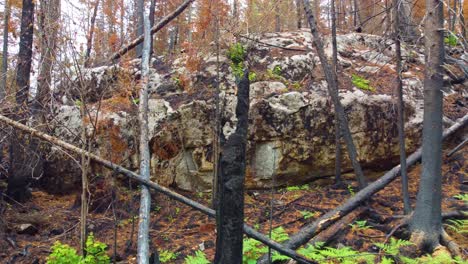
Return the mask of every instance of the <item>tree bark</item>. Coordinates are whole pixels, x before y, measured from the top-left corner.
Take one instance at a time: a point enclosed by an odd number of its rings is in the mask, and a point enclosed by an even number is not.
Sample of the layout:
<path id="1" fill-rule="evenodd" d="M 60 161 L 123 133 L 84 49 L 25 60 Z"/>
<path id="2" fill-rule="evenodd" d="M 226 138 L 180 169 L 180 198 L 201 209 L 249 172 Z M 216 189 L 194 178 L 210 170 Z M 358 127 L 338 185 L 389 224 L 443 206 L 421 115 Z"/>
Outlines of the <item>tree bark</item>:
<path id="1" fill-rule="evenodd" d="M 2 63 L 0 90 L 0 101 L 3 101 L 6 95 L 6 84 L 7 80 L 8 62 L 8 34 L 9 36 L 8 26 L 10 18 L 10 5 L 9 0 L 5 0 L 4 22 L 3 37 Z"/>
<path id="2" fill-rule="evenodd" d="M 156 0 L 151 0 L 150 5 L 149 15 L 150 25 L 151 29 L 154 25 L 155 21 L 155 16 Z M 154 39 L 152 35 L 151 34 L 150 51 L 150 57 L 149 61 L 151 65 L 151 58 L 153 54 L 154 48 L 153 49 L 154 45 L 153 46 Z"/>
<path id="3" fill-rule="evenodd" d="M 145 1 L 143 0 L 136 0 L 137 14 L 137 36 L 142 36 L 144 31 L 144 9 Z M 136 46 L 136 57 L 139 58 L 142 56 L 143 49 L 143 45 L 144 44 L 140 43 Z"/>
<path id="4" fill-rule="evenodd" d="M 140 93 L 139 112 L 140 134 L 140 143 L 139 147 L 140 151 L 140 174 L 143 179 L 150 180 L 150 163 L 149 138 L 148 115 L 148 93 L 149 71 L 149 67 L 150 47 L 152 35 L 150 33 L 150 19 L 145 14 L 144 19 L 144 42 L 142 52 L 142 77 Z M 141 187 L 141 195 L 139 217 L 137 260 L 139 264 L 149 264 L 149 232 L 150 218 L 151 196 L 149 188 L 143 184 Z"/>
<path id="5" fill-rule="evenodd" d="M 300 29 L 302 28 L 302 15 L 301 0 L 295 0 L 296 8 L 296 16 L 297 24 L 297 28 Z"/>
<path id="6" fill-rule="evenodd" d="M 411 239 L 422 249 L 431 252 L 439 243 L 442 228 L 441 217 L 441 200 L 442 192 L 441 188 L 442 142 L 442 117 L 443 97 L 442 93 L 443 81 L 444 46 L 443 39 L 444 35 L 443 26 L 443 3 L 439 0 L 426 0 L 425 39 L 425 49 L 426 57 L 424 87 L 424 104 L 422 167 L 422 172 L 414 215 L 411 225 L 412 235 Z"/>
<path id="7" fill-rule="evenodd" d="M 246 71 L 238 86 L 236 113 L 237 120 L 236 130 L 226 140 L 221 133 L 222 149 L 220 156 L 217 195 L 217 214 L 216 218 L 217 226 L 216 253 L 214 263 L 221 264 L 233 264 L 242 263 L 242 256 L 244 211 L 244 187 L 246 164 L 246 152 L 248 123 L 249 101 L 249 85 L 248 72 Z"/>
<path id="8" fill-rule="evenodd" d="M 66 142 L 18 122 L 4 116 L 0 114 L 0 121 L 6 124 L 40 139 L 44 140 L 54 145 L 63 149 L 79 155 L 83 154 L 98 164 L 99 164 L 120 174 L 147 186 L 156 191 L 205 214 L 211 217 L 215 217 L 216 215 L 215 210 L 209 208 L 169 189 L 142 177 L 138 174 L 89 152 Z M 300 263 L 315 263 L 306 259 L 294 251 L 281 245 L 265 236 L 246 224 L 243 224 L 243 230 L 246 235 L 259 241 L 282 254 L 290 257 Z M 468 115 L 466 119 L 468 122 Z"/>
<path id="9" fill-rule="evenodd" d="M 151 33 L 152 35 L 159 31 L 160 30 L 185 10 L 194 0 L 185 0 L 180 6 L 171 13 L 163 18 L 155 25 L 151 28 Z M 141 35 L 135 39 L 115 53 L 109 58 L 108 62 L 111 63 L 118 59 L 134 48 L 139 44 L 142 43 L 144 38 L 143 35 Z"/>
<path id="10" fill-rule="evenodd" d="M 296 249 L 303 245 L 320 232 L 324 230 L 359 206 L 375 193 L 381 190 L 399 176 L 400 172 L 400 165 L 397 165 L 377 180 L 358 192 L 344 203 L 333 210 L 327 213 L 312 223 L 305 226 L 298 232 L 290 237 L 289 241 L 285 242 L 282 246 L 292 249 Z M 468 114 L 466 116 L 460 119 L 452 126 L 444 131 L 443 138 L 444 139 L 450 136 L 459 130 L 465 127 L 468 123 Z M 422 152 L 422 148 L 418 148 L 414 153 L 407 158 L 406 162 L 408 167 L 412 166 L 421 160 Z M 267 258 L 262 257 L 262 262 L 258 263 L 266 263 Z"/>
<path id="11" fill-rule="evenodd" d="M 281 23 L 280 8 L 279 4 L 282 2 L 278 1 L 276 2 L 274 2 L 275 22 L 275 32 L 280 32 L 281 30 Z"/>
<path id="12" fill-rule="evenodd" d="M 408 185 L 408 178 L 406 166 L 406 150 L 405 143 L 404 120 L 404 110 L 403 93 L 402 70 L 402 56 L 401 52 L 400 31 L 400 12 L 398 6 L 399 0 L 394 0 L 394 37 L 396 53 L 396 61 L 397 81 L 396 92 L 398 99 L 398 118 L 397 122 L 399 142 L 400 154 L 401 176 L 402 180 L 402 189 L 404 209 L 404 214 L 409 214 L 411 211 L 411 206 L 409 198 Z"/>
<path id="13" fill-rule="evenodd" d="M 336 74 L 331 69 L 326 57 L 324 50 L 322 41 L 317 30 L 317 27 L 314 16 L 310 8 L 310 4 L 309 0 L 304 0 L 304 6 L 307 18 L 310 26 L 313 37 L 313 44 L 318 54 L 327 83 L 327 87 L 338 116 L 343 136 L 347 146 L 349 157 L 352 163 L 359 185 L 361 189 L 367 185 L 367 181 L 363 173 L 360 165 L 357 159 L 358 157 L 355 145 L 354 144 L 349 127 L 348 121 L 338 95 Z"/>
<path id="14" fill-rule="evenodd" d="M 39 71 L 37 92 L 36 99 L 34 103 L 34 112 L 35 117 L 39 123 L 45 123 L 45 111 L 48 105 L 52 75 L 52 70 L 56 59 L 57 39 L 58 31 L 60 24 L 60 14 L 61 0 L 40 0 L 40 17 L 39 19 L 41 51 L 41 58 L 39 64 Z"/>
<path id="15" fill-rule="evenodd" d="M 338 110 L 336 106 L 335 107 L 335 166 L 335 183 L 337 184 L 341 183 L 341 165 L 342 161 L 341 156 L 341 142 L 340 144 L 341 136 L 341 132 L 339 119 L 338 114 Z M 337 32 L 336 23 L 336 19 L 335 0 L 331 0 L 331 6 L 332 40 L 332 67 L 336 77 L 337 76 L 338 64 L 337 51 L 337 47 L 336 30 Z M 336 82 L 335 96 L 339 98 L 339 89 L 338 82 Z"/>
<path id="16" fill-rule="evenodd" d="M 17 89 L 16 94 L 17 110 L 15 114 L 15 119 L 25 123 L 29 114 L 28 97 L 29 93 L 30 77 L 32 58 L 33 30 L 34 20 L 34 4 L 33 0 L 23 0 L 22 4 L 21 30 L 19 47 L 18 60 L 16 72 L 16 85 Z M 24 201 L 30 197 L 28 187 L 31 177 L 34 172 L 31 159 L 26 151 L 30 147 L 24 144 L 28 141 L 25 140 L 23 135 L 15 131 L 10 146 L 10 167 L 8 179 L 7 194 L 12 198 L 18 201 Z"/>
<path id="17" fill-rule="evenodd" d="M 94 8 L 90 26 L 89 33 L 87 37 L 87 47 L 85 55 L 85 59 L 84 66 L 89 68 L 90 56 L 92 48 L 93 36 L 94 35 L 95 23 L 99 6 L 100 0 L 96 0 L 96 2 Z"/>

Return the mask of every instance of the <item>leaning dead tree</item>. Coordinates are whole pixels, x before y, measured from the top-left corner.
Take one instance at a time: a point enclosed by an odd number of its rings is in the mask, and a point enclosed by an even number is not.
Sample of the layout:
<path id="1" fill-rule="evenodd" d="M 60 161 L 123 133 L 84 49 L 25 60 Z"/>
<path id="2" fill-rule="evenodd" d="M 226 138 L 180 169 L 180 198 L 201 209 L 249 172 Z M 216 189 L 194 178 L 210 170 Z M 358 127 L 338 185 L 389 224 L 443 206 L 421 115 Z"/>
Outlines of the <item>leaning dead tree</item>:
<path id="1" fill-rule="evenodd" d="M 34 137 L 41 139 L 63 149 L 78 155 L 82 154 L 99 164 L 120 174 L 147 186 L 156 191 L 203 213 L 211 217 L 215 217 L 215 210 L 209 208 L 169 189 L 142 177 L 138 174 L 114 163 L 59 139 L 13 120 L 3 115 L 0 115 L 0 122 L 13 127 L 26 133 L 30 134 Z M 251 227 L 243 223 L 243 231 L 246 235 L 259 241 L 286 256 L 290 257 L 300 263 L 314 263 L 314 262 L 306 259 L 293 250 L 286 248 L 280 244 L 270 239 L 266 236 L 260 233 Z"/>
<path id="2" fill-rule="evenodd" d="M 139 99 L 140 99 L 139 108 L 140 140 L 139 144 L 140 156 L 140 175 L 145 179 L 150 180 L 150 159 L 149 140 L 148 109 L 148 93 L 149 71 L 149 63 L 151 46 L 150 22 L 149 18 L 145 13 L 143 22 L 144 34 L 144 42 L 142 50 L 142 78 Z M 139 222 L 137 250 L 137 260 L 139 264 L 149 264 L 149 233 L 151 201 L 151 196 L 149 188 L 143 184 L 141 187 L 141 194 L 139 216 Z"/>
<path id="3" fill-rule="evenodd" d="M 214 263 L 223 264 L 233 264 L 242 263 L 243 236 L 244 208 L 244 188 L 246 165 L 246 153 L 248 122 L 249 102 L 249 85 L 248 72 L 246 71 L 238 86 L 236 113 L 237 120 L 236 130 L 226 138 L 221 134 L 222 150 L 219 157 L 218 170 L 219 171 L 217 185 L 217 213 L 216 217 L 217 227 L 216 252 Z"/>
<path id="4" fill-rule="evenodd" d="M 334 223 L 361 205 L 366 200 L 374 194 L 382 189 L 399 176 L 401 167 L 397 165 L 377 180 L 361 190 L 344 203 L 333 210 L 325 214 L 314 222 L 307 225 L 298 232 L 290 237 L 288 241 L 282 245 L 291 249 L 296 249 L 305 244 L 317 234 L 331 226 Z M 464 127 L 468 124 L 468 114 L 466 116 L 460 119 L 452 126 L 444 131 L 442 139 L 445 139 Z M 418 148 L 413 154 L 408 157 L 406 161 L 408 168 L 420 161 L 422 154 L 422 148 Z M 259 263 L 266 263 L 267 258 L 264 256 Z"/>
<path id="5" fill-rule="evenodd" d="M 336 72 L 332 70 L 325 54 L 322 40 L 319 35 L 314 15 L 310 7 L 310 0 L 304 0 L 304 7 L 313 38 L 313 44 L 319 57 L 321 64 L 327 83 L 328 92 L 331 98 L 337 114 L 339 123 L 348 151 L 348 153 L 358 181 L 360 189 L 362 189 L 367 185 L 367 181 L 364 175 L 361 167 L 358 161 L 358 156 L 356 148 L 351 135 L 347 118 L 343 107 L 338 96 Z"/>
<path id="6" fill-rule="evenodd" d="M 155 34 L 184 11 L 191 3 L 195 1 L 196 0 L 185 0 L 180 6 L 171 13 L 163 18 L 155 25 L 151 28 L 151 35 Z M 112 55 L 108 60 L 111 64 L 112 63 L 116 60 L 117 60 L 131 50 L 143 42 L 145 36 L 141 35 L 139 37 L 135 39 Z"/>

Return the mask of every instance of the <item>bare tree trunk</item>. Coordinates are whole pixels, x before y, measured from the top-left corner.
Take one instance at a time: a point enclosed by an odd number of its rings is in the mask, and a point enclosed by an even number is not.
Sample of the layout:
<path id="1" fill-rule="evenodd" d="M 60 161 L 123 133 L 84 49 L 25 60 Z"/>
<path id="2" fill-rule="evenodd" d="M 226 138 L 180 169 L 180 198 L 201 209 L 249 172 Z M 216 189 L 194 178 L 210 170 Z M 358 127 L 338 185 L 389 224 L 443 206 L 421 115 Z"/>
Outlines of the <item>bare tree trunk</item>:
<path id="1" fill-rule="evenodd" d="M 144 15 L 144 41 L 142 53 L 142 77 L 140 95 L 139 112 L 140 134 L 140 175 L 145 179 L 149 180 L 150 176 L 150 153 L 149 148 L 148 107 L 148 93 L 149 71 L 149 62 L 151 37 L 150 28 L 150 21 L 148 16 Z M 149 189 L 146 185 L 141 185 L 141 194 L 139 218 L 138 243 L 137 258 L 139 264 L 149 264 L 149 231 L 150 217 L 151 197 Z"/>
<path id="2" fill-rule="evenodd" d="M 317 27 L 314 16 L 310 8 L 310 4 L 309 0 L 304 0 L 304 6 L 307 18 L 310 26 L 314 41 L 313 42 L 315 48 L 319 56 L 324 74 L 326 78 L 328 91 L 339 117 L 339 121 L 344 138 L 347 146 L 349 157 L 352 163 L 359 185 L 361 189 L 367 185 L 367 181 L 363 173 L 360 165 L 357 159 L 358 157 L 356 149 L 349 128 L 349 124 L 342 105 L 338 96 L 337 83 L 336 74 L 332 71 L 328 62 L 323 48 L 323 44 L 317 30 Z"/>
<path id="3" fill-rule="evenodd" d="M 337 184 L 341 183 L 341 165 L 342 161 L 341 156 L 341 145 L 340 141 L 341 137 L 341 132 L 339 119 L 338 114 L 338 110 L 335 104 L 335 164 L 335 183 Z M 336 23 L 336 19 L 335 0 L 331 0 L 331 12 L 332 34 L 332 47 L 333 51 L 332 58 L 332 67 L 334 72 L 337 77 L 338 63 L 337 54 Z M 336 82 L 335 96 L 339 98 L 339 89 L 338 82 Z"/>
<path id="4" fill-rule="evenodd" d="M 36 99 L 34 103 L 34 114 L 38 122 L 45 123 L 45 110 L 47 107 L 50 95 L 53 65 L 54 65 L 56 59 L 57 41 L 58 32 L 60 25 L 60 18 L 61 0 L 40 0 L 40 14 L 39 19 L 41 51 L 41 58 L 39 64 L 39 73 Z"/>
<path id="5" fill-rule="evenodd" d="M 16 73 L 16 85 L 17 89 L 16 94 L 17 110 L 15 114 L 15 119 L 21 122 L 26 122 L 29 115 L 28 99 L 30 82 L 30 76 L 32 60 L 33 29 L 34 25 L 34 4 L 33 0 L 23 0 L 22 7 L 21 28 L 18 58 Z M 31 177 L 34 173 L 34 169 L 31 165 L 32 161 L 28 152 L 26 151 L 29 147 L 26 140 L 23 135 L 15 132 L 12 137 L 12 141 L 10 147 L 10 156 L 11 167 L 9 171 L 7 191 L 8 196 L 18 201 L 24 201 L 30 197 L 28 187 Z"/>
<path id="6" fill-rule="evenodd" d="M 402 189 L 404 209 L 404 214 L 409 214 L 411 211 L 411 207 L 409 198 L 408 187 L 408 178 L 406 164 L 405 132 L 404 131 L 404 110 L 403 93 L 402 70 L 402 59 L 400 37 L 400 12 L 398 6 L 399 0 L 394 0 L 394 37 L 396 53 L 396 60 L 397 82 L 396 92 L 398 99 L 398 130 L 400 150 L 400 161 L 401 169 L 402 185 Z"/>
<path id="7" fill-rule="evenodd" d="M 275 32 L 280 32 L 281 30 L 281 25 L 280 12 L 280 8 L 279 4 L 282 2 L 278 1 L 276 2 L 274 2 L 275 22 Z"/>
<path id="8" fill-rule="evenodd" d="M 417 39 L 418 35 L 417 25 L 415 23 L 412 18 L 412 14 L 411 10 L 413 9 L 413 0 L 404 0 L 406 1 L 401 1 L 399 6 L 398 6 L 400 21 L 399 25 L 400 29 L 401 37 L 404 41 L 408 41 L 409 42 L 414 41 Z"/>
<path id="9" fill-rule="evenodd" d="M 96 0 L 90 26 L 89 33 L 87 39 L 87 47 L 85 55 L 85 60 L 84 65 L 85 67 L 89 67 L 90 56 L 92 48 L 93 36 L 94 35 L 95 23 L 99 6 L 100 0 Z"/>
<path id="10" fill-rule="evenodd" d="M 460 6 L 459 5 L 460 13 L 460 23 L 462 31 L 462 35 L 464 40 L 465 45 L 467 42 L 467 32 L 466 28 L 467 26 L 465 22 L 464 11 L 464 6 L 467 2 L 463 1 L 463 5 L 461 0 L 460 2 L 459 0 Z"/>
<path id="11" fill-rule="evenodd" d="M 238 18 L 239 20 L 239 9 L 238 11 L 239 7 L 239 0 L 233 0 L 233 18 L 237 20 Z"/>
<path id="12" fill-rule="evenodd" d="M 187 15 L 187 22 L 188 26 L 187 37 L 187 42 L 192 43 L 192 27 L 193 29 L 192 22 L 192 17 L 193 7 L 191 3 L 188 8 Z M 235 0 L 234 5 L 236 2 Z"/>
<path id="13" fill-rule="evenodd" d="M 90 160 L 83 152 L 81 155 L 81 168 L 82 172 L 81 176 L 82 184 L 81 203 L 80 222 L 80 250 L 83 256 L 87 255 L 86 254 L 86 250 L 87 226 L 88 204 L 87 194 L 88 188 L 88 171 Z M 81 139 L 83 143 L 83 149 L 90 150 L 88 147 L 88 142 L 86 134 L 86 125 L 84 121 L 86 116 L 85 107 L 81 105 L 80 109 L 82 121 Z"/>
<path id="14" fill-rule="evenodd" d="M 144 29 L 144 7 L 145 1 L 143 0 L 136 0 L 137 10 L 137 36 L 139 36 L 143 35 Z M 136 57 L 138 58 L 142 56 L 143 46 L 143 44 L 138 44 L 136 47 Z"/>
<path id="15" fill-rule="evenodd" d="M 302 15 L 301 0 L 295 0 L 296 6 L 297 27 L 298 29 L 302 28 Z"/>
<path id="16" fill-rule="evenodd" d="M 155 16 L 156 0 L 151 0 L 150 4 L 149 17 L 151 29 L 154 25 L 155 21 Z M 153 45 L 154 39 L 152 35 L 151 34 L 150 51 L 150 57 L 149 62 L 151 65 L 151 58 L 153 54 Z"/>
<path id="17" fill-rule="evenodd" d="M 423 131 L 422 172 L 414 215 L 411 226 L 412 232 L 412 241 L 423 250 L 431 251 L 438 245 L 442 229 L 441 216 L 441 194 L 442 136 L 442 114 L 443 98 L 442 93 L 443 81 L 442 66 L 444 59 L 443 26 L 443 4 L 441 0 L 426 0 L 425 39 L 425 50 L 426 56 L 424 90 L 424 112 Z"/>
<path id="18" fill-rule="evenodd" d="M 362 10 L 359 10 L 358 0 L 352 0 L 354 5 L 354 11 L 353 15 L 354 19 L 354 27 L 357 28 L 363 26 L 361 25 L 362 21 L 360 15 L 360 11 Z"/>
<path id="19" fill-rule="evenodd" d="M 217 213 L 216 217 L 217 227 L 216 252 L 214 264 L 233 264 L 242 263 L 243 234 L 242 234 L 244 219 L 244 187 L 246 163 L 246 155 L 249 104 L 249 85 L 248 72 L 246 71 L 238 86 L 236 113 L 237 120 L 236 130 L 225 140 L 222 133 L 221 134 L 223 144 L 220 154 L 217 196 Z"/>
<path id="20" fill-rule="evenodd" d="M 8 26 L 10 18 L 10 5 L 9 0 L 5 0 L 4 22 L 3 37 L 3 44 L 2 61 L 1 80 L 0 87 L 0 101 L 1 101 L 5 98 L 6 94 L 7 70 L 8 72 L 8 34 L 9 36 Z"/>

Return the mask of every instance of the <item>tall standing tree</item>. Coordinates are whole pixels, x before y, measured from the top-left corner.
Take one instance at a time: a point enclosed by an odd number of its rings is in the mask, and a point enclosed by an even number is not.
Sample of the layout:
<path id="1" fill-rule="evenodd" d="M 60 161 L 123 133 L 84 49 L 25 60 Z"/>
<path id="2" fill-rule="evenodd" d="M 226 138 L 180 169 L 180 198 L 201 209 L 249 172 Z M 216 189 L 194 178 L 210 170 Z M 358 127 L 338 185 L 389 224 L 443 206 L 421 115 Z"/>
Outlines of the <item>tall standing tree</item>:
<path id="1" fill-rule="evenodd" d="M 89 32 L 87 38 L 87 47 L 86 49 L 84 66 L 87 67 L 89 66 L 90 61 L 90 57 L 93 44 L 93 38 L 95 30 L 95 24 L 99 6 L 100 0 L 96 0 L 94 7 L 90 25 Z"/>
<path id="2" fill-rule="evenodd" d="M 350 131 L 348 121 L 344 109 L 337 94 L 337 77 L 335 73 L 331 68 L 324 51 L 323 43 L 318 31 L 314 14 L 311 9 L 309 0 L 303 0 L 306 15 L 313 37 L 313 44 L 319 57 L 327 83 L 328 92 L 331 98 L 338 116 L 341 129 L 348 151 L 349 156 L 357 178 L 359 185 L 361 189 L 367 185 L 367 181 L 364 175 L 361 167 L 358 161 L 358 154 Z"/>
<path id="3" fill-rule="evenodd" d="M 404 130 L 404 110 L 403 93 L 402 70 L 402 60 L 400 35 L 400 21 L 399 0 L 394 0 L 394 37 L 395 47 L 396 61 L 397 81 L 396 92 L 398 99 L 398 118 L 397 122 L 398 130 L 399 141 L 400 151 L 400 160 L 402 184 L 402 189 L 404 209 L 405 214 L 409 214 L 411 210 L 408 189 L 408 179 L 406 161 L 405 133 Z"/>
<path id="4" fill-rule="evenodd" d="M 426 15 L 424 28 L 425 42 L 425 55 L 424 102 L 423 136 L 422 143 L 422 172 L 421 177 L 415 210 L 411 223 L 412 235 L 411 239 L 420 248 L 427 251 L 432 251 L 435 247 L 439 245 L 439 239 L 442 231 L 441 202 L 441 192 L 442 138 L 442 122 L 443 100 L 442 90 L 443 84 L 442 65 L 444 62 L 444 57 L 443 4 L 442 0 L 426 0 Z"/>
<path id="5" fill-rule="evenodd" d="M 9 0 L 5 0 L 4 20 L 3 39 L 2 63 L 2 66 L 0 82 L 0 101 L 1 101 L 5 98 L 6 92 L 7 73 L 8 69 L 8 38 L 9 34 L 10 6 Z"/>
<path id="6" fill-rule="evenodd" d="M 341 131 L 338 113 L 338 111 L 335 104 L 335 183 L 340 185 L 341 181 L 341 165 L 342 161 L 341 154 L 341 142 L 340 144 L 341 136 Z M 338 60 L 337 55 L 338 57 L 337 46 L 337 35 L 336 37 L 337 32 L 336 19 L 335 0 L 331 0 L 332 37 L 332 69 L 337 76 L 338 64 Z M 339 98 L 339 89 L 338 82 L 336 82 L 335 96 Z"/>
<path id="7" fill-rule="evenodd" d="M 56 59 L 57 43 L 58 32 L 60 27 L 60 14 L 61 0 L 40 0 L 39 27 L 40 47 L 41 57 L 39 63 L 39 71 L 36 100 L 34 110 L 37 112 L 35 114 L 39 121 L 44 121 L 46 107 L 47 107 L 51 84 L 53 67 Z"/>
<path id="8" fill-rule="evenodd" d="M 149 181 L 150 175 L 150 161 L 149 138 L 148 113 L 148 93 L 149 71 L 149 64 L 151 37 L 150 17 L 144 15 L 144 40 L 142 54 L 142 60 L 141 64 L 142 70 L 142 77 L 140 93 L 139 115 L 140 131 L 140 141 L 139 145 L 140 155 L 140 175 Z M 151 196 L 148 186 L 142 185 L 141 188 L 141 195 L 139 217 L 137 260 L 139 264 L 149 264 L 149 230 L 150 218 Z"/>
<path id="9" fill-rule="evenodd" d="M 23 0 L 22 3 L 21 29 L 15 82 L 17 91 L 15 96 L 17 105 L 17 110 L 15 114 L 15 119 L 25 123 L 29 114 L 28 98 L 30 83 L 30 76 L 32 60 L 33 33 L 34 23 L 34 0 Z M 31 176 L 34 172 L 34 168 L 30 166 L 33 162 L 24 149 L 28 147 L 21 144 L 26 142 L 24 136 L 15 132 L 13 136 L 13 140 L 10 145 L 10 152 L 11 156 L 10 160 L 11 166 L 9 171 L 7 191 L 8 196 L 18 201 L 24 201 L 30 197 L 28 187 Z"/>
<path id="10" fill-rule="evenodd" d="M 144 9 L 145 1 L 143 0 L 136 0 L 136 5 L 137 25 L 137 36 L 139 36 L 143 35 L 144 31 Z M 136 48 L 136 56 L 137 58 L 142 56 L 143 48 L 143 43 L 139 44 L 138 44 Z"/>

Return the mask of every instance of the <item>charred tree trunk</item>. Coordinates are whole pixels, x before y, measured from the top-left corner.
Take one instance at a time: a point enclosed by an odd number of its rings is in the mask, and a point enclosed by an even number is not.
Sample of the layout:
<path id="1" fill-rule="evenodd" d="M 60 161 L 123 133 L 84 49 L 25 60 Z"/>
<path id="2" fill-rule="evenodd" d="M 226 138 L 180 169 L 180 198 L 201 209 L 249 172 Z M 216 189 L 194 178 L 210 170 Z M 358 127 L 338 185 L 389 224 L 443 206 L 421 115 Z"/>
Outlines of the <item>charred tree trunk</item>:
<path id="1" fill-rule="evenodd" d="M 0 101 L 1 101 L 5 98 L 6 94 L 7 70 L 8 72 L 8 34 L 9 36 L 8 26 L 10 18 L 10 5 L 9 0 L 5 0 L 4 20 L 3 39 L 2 63 L 1 77 L 0 84 Z"/>
<path id="2" fill-rule="evenodd" d="M 296 5 L 296 11 L 297 27 L 298 29 L 302 28 L 302 15 L 301 0 L 297 0 L 295 1 Z"/>
<path id="3" fill-rule="evenodd" d="M 304 0 L 304 6 L 306 14 L 311 30 L 314 39 L 313 44 L 316 49 L 321 62 L 322 68 L 326 78 L 328 91 L 338 115 L 341 130 L 347 146 L 349 157 L 352 163 L 359 185 L 361 189 L 367 185 L 367 181 L 363 173 L 360 165 L 357 159 L 358 157 L 355 145 L 354 144 L 349 127 L 348 121 L 343 107 L 341 104 L 338 94 L 337 85 L 337 79 L 336 74 L 332 71 L 325 55 L 322 41 L 317 30 L 317 25 L 311 9 L 309 0 Z"/>
<path id="4" fill-rule="evenodd" d="M 338 114 L 338 110 L 335 104 L 335 151 L 335 183 L 340 185 L 341 181 L 341 165 L 342 161 L 341 156 L 341 142 L 340 144 L 341 136 L 341 132 L 339 119 Z M 338 64 L 337 52 L 337 48 L 336 31 L 337 31 L 336 24 L 336 19 L 335 0 L 331 0 L 331 6 L 332 40 L 332 67 L 336 77 L 337 76 Z M 336 88 L 335 92 L 336 92 L 335 96 L 339 98 L 339 89 L 338 82 L 336 82 Z"/>
<path id="5" fill-rule="evenodd" d="M 18 58 L 18 62 L 16 72 L 16 85 L 17 89 L 16 94 L 17 110 L 15 115 L 15 119 L 21 122 L 25 123 L 29 114 L 28 97 L 29 93 L 30 77 L 32 58 L 33 30 L 34 20 L 34 4 L 33 0 L 23 0 L 22 4 L 21 31 Z M 23 201 L 31 197 L 28 188 L 31 178 L 34 172 L 34 163 L 28 149 L 27 141 L 24 135 L 15 131 L 10 146 L 10 167 L 8 181 L 7 192 L 8 196 L 18 201 Z"/>
<path id="6" fill-rule="evenodd" d="M 40 0 L 40 13 L 39 20 L 41 51 L 41 57 L 39 67 L 40 67 L 39 71 L 37 93 L 33 111 L 36 119 L 40 123 L 45 124 L 45 111 L 48 105 L 52 75 L 53 64 L 55 63 L 57 44 L 57 37 L 60 24 L 60 10 L 61 0 Z"/>
<path id="7" fill-rule="evenodd" d="M 154 25 L 155 21 L 155 16 L 156 0 L 151 0 L 150 4 L 149 17 L 151 29 Z M 150 57 L 149 62 L 151 65 L 151 58 L 153 54 L 153 44 L 154 40 L 152 35 L 151 34 L 150 49 Z"/>
<path id="8" fill-rule="evenodd" d="M 412 232 L 412 240 L 422 249 L 426 251 L 431 251 L 438 245 L 442 229 L 441 216 L 441 192 L 442 138 L 442 114 L 443 98 L 442 94 L 443 80 L 442 66 L 444 59 L 443 3 L 439 0 L 426 0 L 425 41 L 426 62 L 425 67 L 424 92 L 424 104 L 422 167 L 422 172 L 414 215 L 411 226 Z"/>
<path id="9" fill-rule="evenodd" d="M 408 187 L 408 178 L 406 164 L 405 132 L 404 131 L 404 110 L 403 93 L 402 70 L 402 56 L 401 52 L 400 31 L 400 12 L 398 8 L 398 4 L 399 0 L 394 0 L 394 37 L 396 53 L 397 88 L 396 86 L 398 101 L 398 130 L 400 153 L 401 176 L 402 180 L 402 189 L 404 209 L 404 214 L 409 214 L 411 211 L 411 207 L 409 198 Z"/>
<path id="10" fill-rule="evenodd" d="M 246 71 L 238 86 L 236 116 L 238 120 L 235 132 L 224 139 L 221 133 L 222 149 L 220 156 L 217 195 L 218 194 L 216 215 L 217 229 L 216 249 L 215 264 L 235 264 L 242 263 L 242 257 L 244 210 L 244 186 L 246 162 L 246 151 L 248 122 L 249 102 L 249 85 L 248 72 Z"/>
<path id="11" fill-rule="evenodd" d="M 144 43 L 142 53 L 142 79 L 141 83 L 139 111 L 140 135 L 140 175 L 145 179 L 149 180 L 150 176 L 150 159 L 149 142 L 148 111 L 148 93 L 149 71 L 150 43 L 151 43 L 150 22 L 149 17 L 144 16 Z M 151 196 L 148 186 L 142 185 L 141 188 L 141 195 L 139 217 L 138 242 L 137 259 L 139 264 L 149 264 L 149 230 L 150 218 Z"/>
<path id="12" fill-rule="evenodd" d="M 90 26 L 89 33 L 87 37 L 87 47 L 85 55 L 85 60 L 84 65 L 85 67 L 89 67 L 90 56 L 92 48 L 93 36 L 94 35 L 95 23 L 97 15 L 99 4 L 100 0 L 96 0 L 96 2 L 94 8 Z"/>
<path id="13" fill-rule="evenodd" d="M 142 36 L 144 32 L 144 7 L 145 1 L 143 0 L 136 0 L 137 10 L 136 8 L 137 22 L 137 36 Z M 141 43 L 136 46 L 136 57 L 139 58 L 142 56 L 143 48 L 143 44 Z"/>

